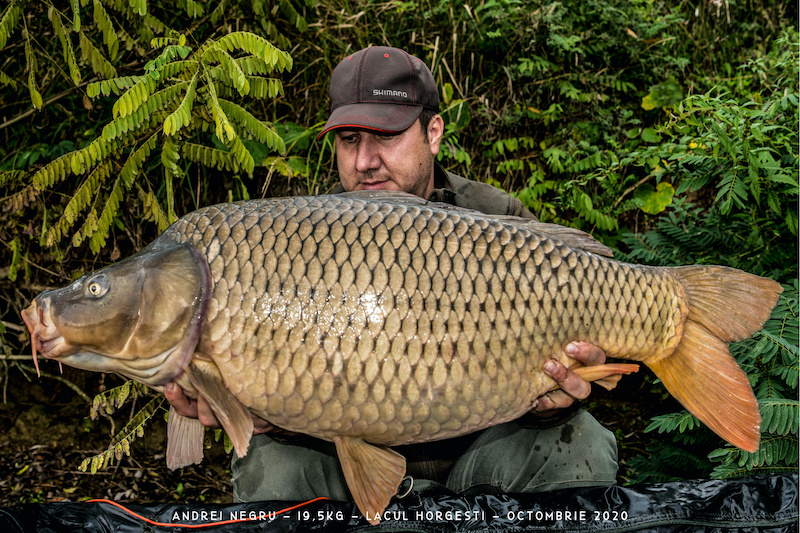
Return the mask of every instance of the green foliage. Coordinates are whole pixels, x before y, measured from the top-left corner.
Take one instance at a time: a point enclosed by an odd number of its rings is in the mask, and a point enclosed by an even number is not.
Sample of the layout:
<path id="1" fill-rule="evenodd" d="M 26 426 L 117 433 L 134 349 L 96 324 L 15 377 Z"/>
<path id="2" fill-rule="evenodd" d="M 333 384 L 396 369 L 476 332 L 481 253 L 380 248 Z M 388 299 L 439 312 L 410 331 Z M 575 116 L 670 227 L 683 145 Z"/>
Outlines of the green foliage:
<path id="1" fill-rule="evenodd" d="M 239 61 L 245 62 L 248 72 L 269 72 L 291 68 L 291 58 L 258 36 L 236 31 L 216 41 L 209 41 L 194 51 L 184 44 L 185 36 L 154 39 L 154 45 L 165 47 L 160 55 L 145 65 L 144 74 L 91 83 L 86 90 L 90 96 L 122 92 L 112 107 L 113 120 L 104 127 L 101 135 L 84 148 L 65 155 L 38 170 L 32 177 L 34 187 L 41 191 L 53 186 L 70 176 L 89 173 L 88 177 L 76 191 L 61 216 L 43 235 L 45 246 L 54 246 L 73 226 L 82 212 L 88 210 L 83 227 L 72 235 L 73 246 L 79 246 L 86 238 L 95 254 L 104 246 L 121 201 L 132 187 L 150 153 L 162 144 L 161 157 L 168 192 L 166 221 L 160 212 L 149 211 L 147 216 L 164 224 L 175 219 L 174 204 L 169 194 L 173 177 L 181 179 L 184 171 L 180 163 L 182 154 L 193 162 L 234 171 L 252 173 L 255 163 L 241 138 L 255 139 L 275 151 L 286 151 L 282 140 L 270 125 L 258 119 L 243 107 L 218 97 L 218 86 L 234 87 L 241 96 L 249 95 L 250 85 Z M 213 122 L 217 138 L 225 144 L 225 150 L 217 150 L 191 142 L 209 129 Z M 121 166 L 119 178 L 114 180 L 98 215 L 97 194 L 107 180 Z M 241 58 L 234 58 L 231 53 L 242 54 Z"/>
<path id="2" fill-rule="evenodd" d="M 145 426 L 152 418 L 155 412 L 163 402 L 163 398 L 152 398 L 153 392 L 148 387 L 133 381 L 127 381 L 122 385 L 95 396 L 90 412 L 90 417 L 93 421 L 99 416 L 109 416 L 122 407 L 126 402 L 138 399 L 151 397 L 150 401 L 135 413 L 124 427 L 113 436 L 107 449 L 91 457 L 84 459 L 79 467 L 82 472 L 89 470 L 93 474 L 121 460 L 124 455 L 130 456 L 130 445 L 135 439 L 143 436 Z"/>
<path id="3" fill-rule="evenodd" d="M 123 385 L 108 390 L 95 396 L 92 402 L 92 406 L 90 412 L 90 419 L 94 420 L 101 416 L 111 415 L 124 405 L 127 401 L 151 395 L 152 391 L 146 386 L 134 381 L 126 381 Z"/>
<path id="4" fill-rule="evenodd" d="M 762 420 L 760 450 L 751 454 L 724 444 L 685 411 L 654 418 L 648 430 L 673 435 L 675 442 L 648 449 L 650 456 L 632 460 L 633 481 L 698 476 L 724 478 L 762 472 L 797 471 L 798 388 L 798 308 L 797 253 L 798 136 L 797 33 L 787 32 L 766 57 L 756 63 L 775 85 L 767 86 L 752 100 L 740 101 L 727 95 L 702 94 L 690 96 L 672 108 L 667 120 L 658 130 L 664 141 L 656 145 L 643 145 L 619 160 L 615 173 L 632 172 L 661 185 L 674 186 L 671 202 L 646 231 L 625 233 L 620 240 L 626 249 L 623 259 L 657 265 L 704 264 L 724 264 L 783 281 L 785 291 L 764 329 L 748 340 L 731 345 L 732 354 L 748 375 L 760 405 Z M 684 471 L 676 458 L 694 455 L 699 461 L 693 472 Z M 705 195 L 707 206 L 698 206 L 689 202 Z M 640 202 L 644 199 L 639 188 L 633 196 Z M 742 69 L 754 68 L 752 59 Z"/>
<path id="5" fill-rule="evenodd" d="M 125 456 L 130 456 L 130 445 L 137 438 L 141 438 L 144 434 L 145 425 L 152 419 L 155 412 L 164 401 L 163 396 L 152 399 L 139 410 L 121 430 L 114 435 L 107 449 L 100 453 L 83 460 L 79 467 L 82 472 L 89 471 L 94 474 L 121 460 Z"/>

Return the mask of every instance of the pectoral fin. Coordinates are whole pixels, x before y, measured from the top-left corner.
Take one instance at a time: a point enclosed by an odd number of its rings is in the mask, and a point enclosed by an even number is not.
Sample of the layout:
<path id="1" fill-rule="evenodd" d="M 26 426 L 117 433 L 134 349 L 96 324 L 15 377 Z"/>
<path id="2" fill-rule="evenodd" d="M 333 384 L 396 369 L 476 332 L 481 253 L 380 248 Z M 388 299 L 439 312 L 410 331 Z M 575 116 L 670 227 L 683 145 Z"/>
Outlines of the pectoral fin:
<path id="1" fill-rule="evenodd" d="M 204 427 L 198 420 L 179 415 L 171 405 L 167 428 L 167 440 L 166 463 L 168 468 L 173 470 L 201 462 L 204 456 L 203 449 Z"/>
<path id="2" fill-rule="evenodd" d="M 346 482 L 358 508 L 372 525 L 377 525 L 383 512 L 396 492 L 406 472 L 406 462 L 403 456 L 388 448 L 375 446 L 357 438 L 343 437 L 335 437 L 334 441 Z"/>
<path id="3" fill-rule="evenodd" d="M 254 428 L 251 413 L 230 391 L 225 385 L 218 369 L 213 362 L 194 359 L 187 369 L 186 373 L 192 383 L 208 403 L 220 423 L 230 438 L 238 457 L 245 457 Z"/>

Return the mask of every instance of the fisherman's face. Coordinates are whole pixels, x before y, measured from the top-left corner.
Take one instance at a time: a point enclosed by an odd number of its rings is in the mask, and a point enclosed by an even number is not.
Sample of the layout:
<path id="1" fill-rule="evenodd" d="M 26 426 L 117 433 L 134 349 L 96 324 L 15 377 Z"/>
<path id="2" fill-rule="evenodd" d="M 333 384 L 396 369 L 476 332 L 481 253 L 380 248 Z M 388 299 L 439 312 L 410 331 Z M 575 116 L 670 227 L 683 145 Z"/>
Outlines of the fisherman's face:
<path id="1" fill-rule="evenodd" d="M 434 160 L 439 151 L 439 146 L 443 131 L 443 122 L 441 117 L 437 115 L 429 123 L 427 141 L 418 120 L 402 133 L 389 134 L 353 129 L 336 130 L 336 154 L 341 183 L 346 191 L 369 190 L 381 190 L 404 191 L 427 199 L 433 190 Z"/>

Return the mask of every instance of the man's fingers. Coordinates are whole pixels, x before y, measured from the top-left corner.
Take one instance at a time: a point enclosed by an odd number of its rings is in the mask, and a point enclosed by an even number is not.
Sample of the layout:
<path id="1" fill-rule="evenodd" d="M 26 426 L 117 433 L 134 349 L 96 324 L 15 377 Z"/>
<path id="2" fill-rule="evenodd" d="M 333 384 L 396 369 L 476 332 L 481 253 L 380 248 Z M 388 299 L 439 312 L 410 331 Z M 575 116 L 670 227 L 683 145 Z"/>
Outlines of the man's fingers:
<path id="1" fill-rule="evenodd" d="M 539 398 L 534 411 L 538 413 L 545 413 L 552 411 L 566 408 L 570 406 L 575 402 L 575 398 L 572 397 L 560 390 L 555 390 L 544 395 Z"/>
<path id="2" fill-rule="evenodd" d="M 197 402 L 187 397 L 184 393 L 182 388 L 173 382 L 165 384 L 164 391 L 164 395 L 167 400 L 179 415 L 190 418 L 198 418 L 198 413 Z"/>
<path id="3" fill-rule="evenodd" d="M 209 404 L 203 396 L 199 394 L 197 401 L 198 419 L 204 426 L 212 428 L 220 428 L 221 426 Z"/>
<path id="4" fill-rule="evenodd" d="M 591 389 L 591 385 L 560 363 L 554 360 L 550 360 L 544 364 L 544 372 L 555 380 L 563 393 L 575 399 L 582 400 L 589 396 Z"/>
<path id="5" fill-rule="evenodd" d="M 569 357 L 573 358 L 589 366 L 604 364 L 606 360 L 606 354 L 601 348 L 588 342 L 577 341 L 569 343 L 565 348 L 565 351 Z"/>
<path id="6" fill-rule="evenodd" d="M 202 395 L 198 396 L 197 400 L 188 398 L 184 393 L 182 388 L 174 382 L 170 382 L 164 386 L 164 396 L 175 410 L 176 413 L 185 417 L 198 419 L 205 426 L 219 429 L 220 425 L 210 406 Z"/>
<path id="7" fill-rule="evenodd" d="M 190 418 L 197 418 L 204 426 L 212 428 L 220 428 L 221 424 L 215 415 L 209 404 L 202 395 L 198 396 L 197 400 L 190 399 L 184 393 L 182 388 L 173 382 L 169 382 L 164 388 L 164 396 L 172 406 L 178 414 Z M 253 415 L 254 427 L 254 434 L 269 433 L 275 429 L 269 422 Z"/>

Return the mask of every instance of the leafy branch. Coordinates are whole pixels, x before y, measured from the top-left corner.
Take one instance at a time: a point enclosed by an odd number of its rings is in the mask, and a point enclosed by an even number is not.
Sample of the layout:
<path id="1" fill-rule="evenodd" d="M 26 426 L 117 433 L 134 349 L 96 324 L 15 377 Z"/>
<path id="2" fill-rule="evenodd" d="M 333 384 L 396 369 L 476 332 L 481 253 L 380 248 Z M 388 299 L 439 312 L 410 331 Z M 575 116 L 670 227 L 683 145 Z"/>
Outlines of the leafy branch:
<path id="1" fill-rule="evenodd" d="M 159 146 L 168 194 L 166 211 L 150 200 L 144 204 L 146 218 L 156 221 L 161 232 L 175 218 L 173 201 L 170 195 L 172 179 L 183 177 L 181 158 L 209 167 L 251 174 L 256 163 L 242 140 L 254 140 L 279 153 L 285 152 L 285 144 L 272 125 L 259 119 L 244 107 L 217 96 L 235 90 L 237 95 L 248 96 L 254 88 L 258 97 L 282 95 L 281 81 L 263 75 L 291 69 L 291 57 L 262 38 L 246 32 L 234 32 L 215 41 L 210 40 L 195 49 L 187 45 L 184 34 L 153 39 L 153 46 L 162 48 L 161 54 L 145 65 L 143 75 L 117 77 L 88 84 L 87 92 L 90 98 L 113 94 L 119 95 L 112 107 L 113 120 L 104 127 L 101 134 L 85 147 L 66 154 L 39 169 L 32 177 L 33 186 L 40 191 L 52 187 L 73 175 L 87 175 L 72 197 L 59 218 L 42 233 L 45 246 L 53 246 L 71 231 L 74 246 L 89 238 L 90 249 L 95 253 L 104 246 L 120 203 L 140 177 L 144 163 Z M 212 126 L 224 149 L 218 149 L 198 142 Z M 152 200 L 153 192 L 148 184 L 140 183 L 146 198 Z M 85 222 L 77 231 L 72 228 L 81 217 Z"/>

